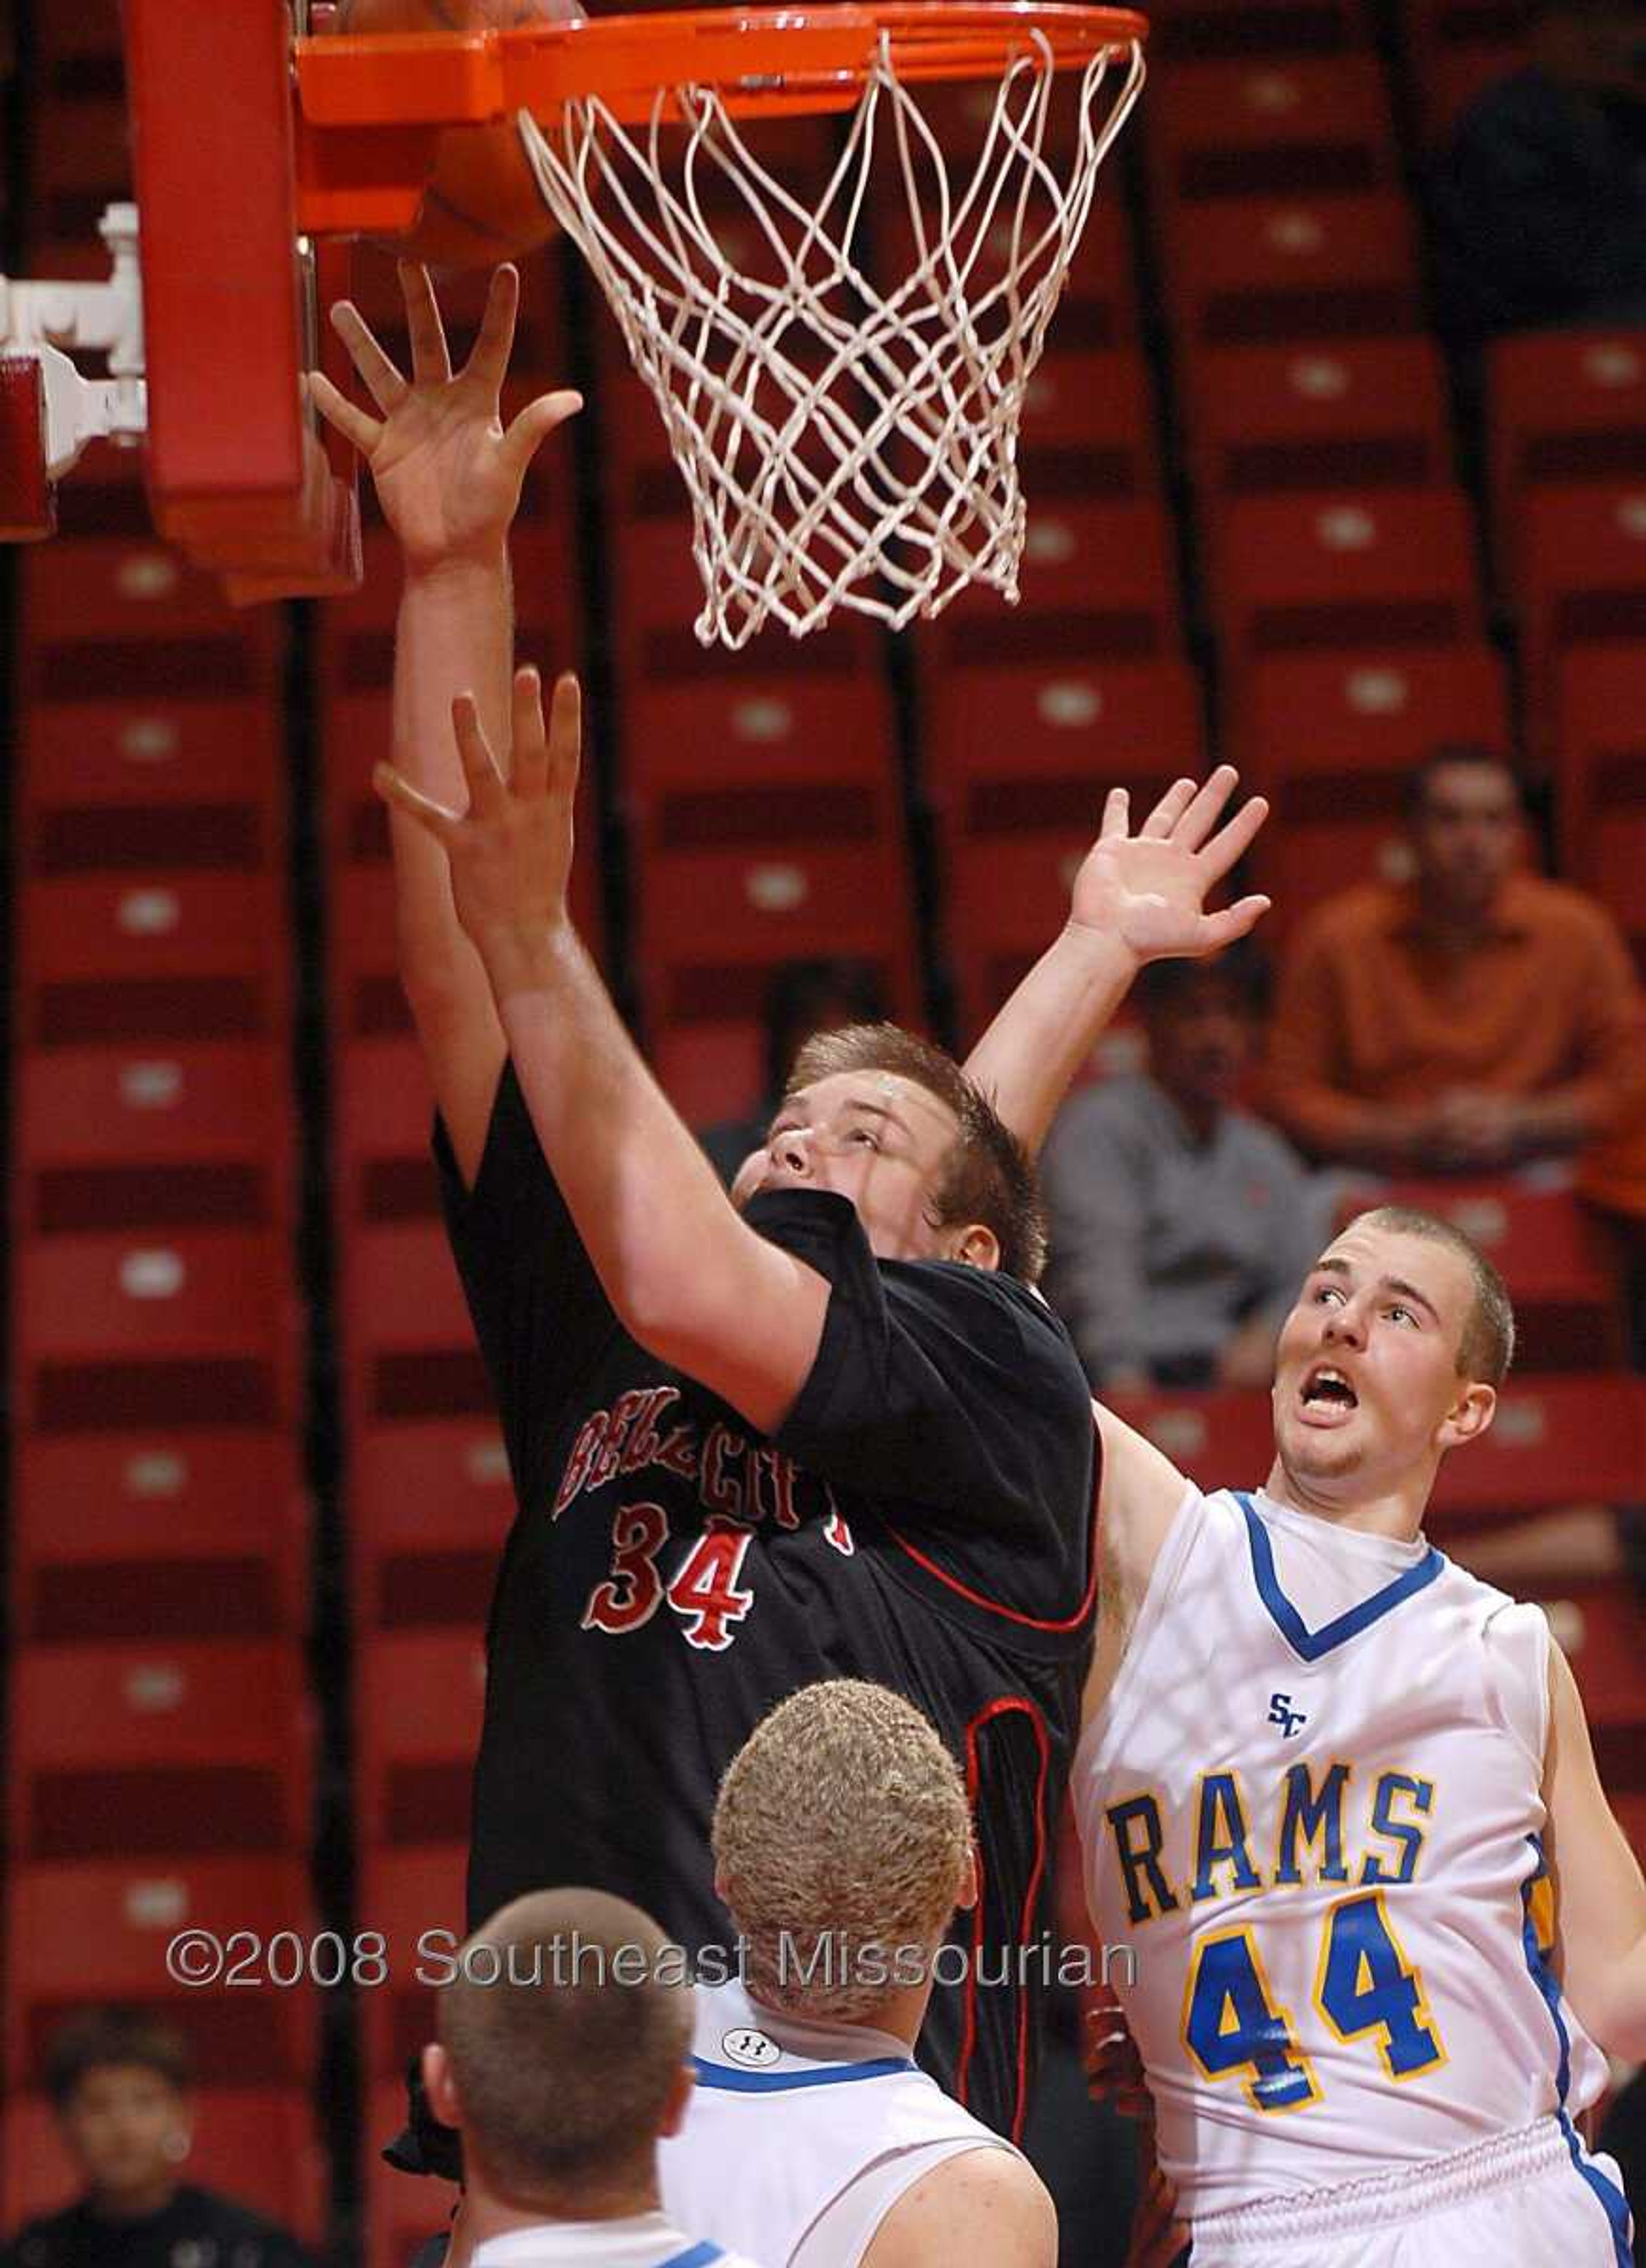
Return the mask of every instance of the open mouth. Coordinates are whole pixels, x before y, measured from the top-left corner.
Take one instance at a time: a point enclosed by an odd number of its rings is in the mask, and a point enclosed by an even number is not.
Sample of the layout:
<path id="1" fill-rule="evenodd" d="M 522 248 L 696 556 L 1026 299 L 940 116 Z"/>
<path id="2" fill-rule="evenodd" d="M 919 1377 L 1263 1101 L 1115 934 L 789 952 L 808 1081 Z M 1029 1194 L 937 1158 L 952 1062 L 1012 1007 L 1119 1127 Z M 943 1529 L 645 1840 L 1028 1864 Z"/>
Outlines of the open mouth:
<path id="1" fill-rule="evenodd" d="M 1318 1419 L 1328 1422 L 1346 1418 L 1358 1407 L 1358 1397 L 1346 1374 L 1331 1365 L 1319 1365 L 1304 1378 L 1300 1398 L 1304 1410 Z"/>

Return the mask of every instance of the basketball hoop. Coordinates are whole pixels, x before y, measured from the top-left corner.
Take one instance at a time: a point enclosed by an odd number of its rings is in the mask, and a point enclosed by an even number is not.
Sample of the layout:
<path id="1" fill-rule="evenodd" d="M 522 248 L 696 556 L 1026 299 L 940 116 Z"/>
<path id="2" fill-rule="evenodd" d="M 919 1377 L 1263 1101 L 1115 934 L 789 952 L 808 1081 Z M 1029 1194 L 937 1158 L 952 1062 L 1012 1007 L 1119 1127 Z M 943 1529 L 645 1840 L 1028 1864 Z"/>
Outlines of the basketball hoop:
<path id="1" fill-rule="evenodd" d="M 706 593 L 697 638 L 738 649 L 770 619 L 802 637 L 841 606 L 898 627 L 936 614 L 968 582 L 984 583 L 1014 601 L 1026 519 L 1015 457 L 1024 396 L 1089 214 L 1099 167 L 1143 85 L 1144 19 L 1121 10 L 1004 1 L 856 6 L 606 18 L 553 33 L 569 91 L 547 128 L 522 111 L 518 127 L 545 200 L 593 269 L 665 423 L 693 507 L 693 546 Z M 811 210 L 756 155 L 738 122 L 810 110 L 849 112 L 838 159 Z M 913 88 L 999 73 L 976 156 L 946 159 Z M 1076 77 L 1073 133 L 1060 159 L 1047 128 L 1058 74 Z M 893 237 L 913 254 L 893 282 L 884 254 Z"/>

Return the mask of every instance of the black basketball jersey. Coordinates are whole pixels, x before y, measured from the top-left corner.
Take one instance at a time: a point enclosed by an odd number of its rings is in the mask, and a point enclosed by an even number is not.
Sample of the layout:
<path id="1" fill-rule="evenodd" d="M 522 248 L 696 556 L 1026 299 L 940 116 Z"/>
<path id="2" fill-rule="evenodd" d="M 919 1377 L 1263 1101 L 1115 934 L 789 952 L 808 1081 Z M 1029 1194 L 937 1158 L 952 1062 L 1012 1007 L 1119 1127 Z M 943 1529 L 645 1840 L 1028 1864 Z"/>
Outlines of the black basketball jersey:
<path id="1" fill-rule="evenodd" d="M 959 1757 L 974 1798 L 981 1888 L 979 1908 L 959 1917 L 921 2051 L 944 2084 L 1003 2132 L 1021 2130 L 1052 1949 L 1048 1860 L 1077 1728 L 1091 1629 L 1092 1422 L 1088 1391 L 1067 1334 L 1041 1300 L 1013 1280 L 956 1263 L 877 1263 L 850 1202 L 829 1192 L 770 1191 L 748 1207 L 749 1225 L 817 1269 L 833 1286 L 819 1356 L 782 1432 L 767 1440 L 718 1399 L 643 1351 L 617 1323 L 543 1158 L 511 1069 L 504 1071 L 474 1191 L 467 1193 L 443 1136 L 436 1138 L 450 1232 L 500 1410 L 518 1501 L 490 1613 L 486 1717 L 476 1778 L 468 1902 L 471 1927 L 513 1896 L 556 1882 L 595 1885 L 634 1900 L 709 1967 L 733 1953 L 731 1924 L 715 1895 L 709 1831 L 720 1774 L 763 1714 L 803 1685 L 842 1675 L 885 1683 L 926 1710 Z"/>

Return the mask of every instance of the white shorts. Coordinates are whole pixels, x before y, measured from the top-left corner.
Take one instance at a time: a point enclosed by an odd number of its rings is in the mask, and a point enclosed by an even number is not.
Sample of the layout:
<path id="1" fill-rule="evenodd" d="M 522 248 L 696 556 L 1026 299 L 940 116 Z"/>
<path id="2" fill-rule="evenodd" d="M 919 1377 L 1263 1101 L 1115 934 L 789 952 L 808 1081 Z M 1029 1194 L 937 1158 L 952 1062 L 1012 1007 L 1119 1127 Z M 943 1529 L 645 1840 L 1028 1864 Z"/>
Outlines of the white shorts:
<path id="1" fill-rule="evenodd" d="M 1331 2191 L 1256 2204 L 1195 2220 L 1190 2268 L 1632 2268 L 1631 2222 L 1616 2163 L 1607 2156 L 1589 2156 L 1567 2123 L 1552 2117 L 1426 2166 L 1407 2168 Z"/>

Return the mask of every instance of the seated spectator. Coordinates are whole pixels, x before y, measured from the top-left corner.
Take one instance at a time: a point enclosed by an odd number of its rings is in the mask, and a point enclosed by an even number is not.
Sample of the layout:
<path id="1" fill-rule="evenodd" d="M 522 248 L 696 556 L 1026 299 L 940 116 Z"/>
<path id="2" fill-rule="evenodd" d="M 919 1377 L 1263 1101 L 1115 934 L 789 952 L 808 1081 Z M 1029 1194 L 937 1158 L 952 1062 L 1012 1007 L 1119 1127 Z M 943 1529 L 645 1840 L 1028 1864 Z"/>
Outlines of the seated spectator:
<path id="1" fill-rule="evenodd" d="M 1329 1230 L 1333 1196 L 1281 1137 L 1235 1101 L 1253 1056 L 1261 1005 L 1262 968 L 1254 947 L 1243 944 L 1214 960 L 1151 962 L 1135 986 L 1149 1044 L 1147 1074 L 1108 1079 L 1074 1097 L 1057 1119 L 1040 1162 L 1052 1236 L 1047 1294 L 1065 1321 L 1094 1384 L 1108 1391 L 1157 1386 L 1268 1386 L 1272 1379 L 1275 1335 Z"/>
<path id="2" fill-rule="evenodd" d="M 110 2008 L 85 2010 L 68 2021 L 50 2043 L 46 2079 L 66 2146 L 84 2184 L 84 2193 L 71 2206 L 27 2223 L 0 2251 L 0 2268 L 305 2268 L 308 2255 L 281 2228 L 219 2196 L 181 2181 L 192 2139 L 191 2076 L 187 2050 L 176 2034 L 136 2012 Z"/>
<path id="3" fill-rule="evenodd" d="M 1497 1171 L 1536 1157 L 1577 1157 L 1595 1199 L 1624 1207 L 1646 1196 L 1646 1175 L 1630 1167 L 1645 1131 L 1641 1078 L 1646 1068 L 1646 1019 L 1627 947 L 1609 914 L 1582 893 L 1519 870 L 1524 829 L 1518 784 L 1505 762 L 1485 750 L 1463 747 L 1437 751 L 1413 777 L 1407 804 L 1414 873 L 1409 884 L 1365 883 L 1324 902 L 1303 923 L 1283 965 L 1269 1049 L 1273 1108 L 1295 1139 L 1314 1156 L 1390 1172 Z"/>
<path id="4" fill-rule="evenodd" d="M 764 1005 L 764 1081 L 762 1095 L 749 1116 L 700 1130 L 699 1139 L 728 1188 L 746 1158 L 766 1143 L 768 1130 L 785 1092 L 788 1075 L 801 1046 L 815 1034 L 885 1020 L 891 1012 L 879 977 L 871 964 L 847 957 L 787 961 L 774 970 Z"/>
<path id="5" fill-rule="evenodd" d="M 1439 323 L 1465 346 L 1504 331 L 1587 322 L 1646 322 L 1646 21 L 1635 0 L 1547 0 L 1534 11 L 1531 66 L 1489 87 L 1461 114 L 1450 144 L 1437 159 L 1430 184 Z"/>
<path id="6" fill-rule="evenodd" d="M 694 1997 L 682 1957 L 641 1909 L 600 1890 L 569 1888 L 535 1893 L 507 1904 L 468 1939 L 437 1994 L 437 2041 L 423 2051 L 423 2080 L 431 2115 L 460 2135 L 464 2192 L 445 2258 L 455 2268 L 753 2268 L 746 2257 L 688 2239 L 661 2209 L 658 2187 L 658 2142 L 678 2127 L 691 2095 Z"/>

